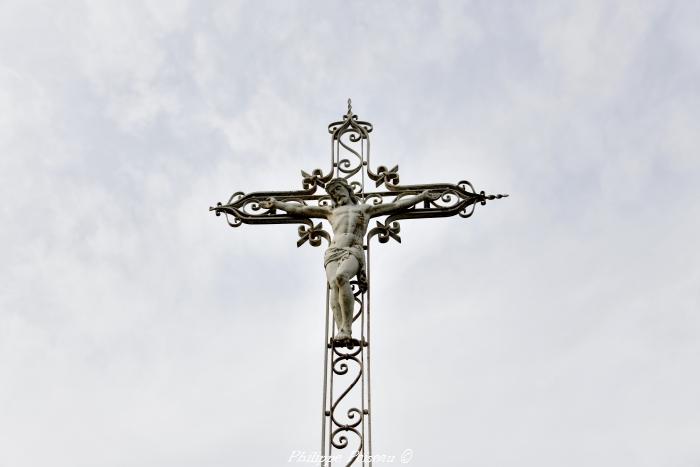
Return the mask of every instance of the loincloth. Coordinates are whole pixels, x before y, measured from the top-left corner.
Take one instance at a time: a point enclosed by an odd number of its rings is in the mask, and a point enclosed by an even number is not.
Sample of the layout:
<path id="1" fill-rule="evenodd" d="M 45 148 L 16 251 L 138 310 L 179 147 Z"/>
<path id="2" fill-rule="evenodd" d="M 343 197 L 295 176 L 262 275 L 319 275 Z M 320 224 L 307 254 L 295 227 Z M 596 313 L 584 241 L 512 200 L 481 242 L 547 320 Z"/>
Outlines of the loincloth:
<path id="1" fill-rule="evenodd" d="M 364 293 L 368 288 L 367 279 L 365 269 L 365 256 L 362 247 L 329 247 L 324 254 L 324 267 L 327 267 L 328 263 L 335 262 L 339 264 L 346 259 L 351 256 L 355 257 L 359 264 L 358 272 L 356 274 L 360 291 Z"/>
<path id="2" fill-rule="evenodd" d="M 356 258 L 360 266 L 360 270 L 364 271 L 365 265 L 365 256 L 362 247 L 329 247 L 324 254 L 324 267 L 333 262 L 341 262 L 350 256 L 352 256 Z"/>

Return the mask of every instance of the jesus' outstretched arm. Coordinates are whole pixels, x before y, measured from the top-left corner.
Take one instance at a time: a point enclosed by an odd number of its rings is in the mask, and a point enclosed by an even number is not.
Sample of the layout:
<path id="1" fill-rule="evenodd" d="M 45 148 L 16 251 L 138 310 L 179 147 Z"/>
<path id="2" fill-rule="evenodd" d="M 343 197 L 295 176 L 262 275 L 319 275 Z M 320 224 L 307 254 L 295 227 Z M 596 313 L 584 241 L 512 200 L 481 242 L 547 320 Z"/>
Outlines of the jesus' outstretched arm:
<path id="1" fill-rule="evenodd" d="M 433 201 L 439 198 L 442 194 L 442 192 L 433 190 L 426 190 L 418 195 L 401 199 L 392 203 L 383 204 L 371 206 L 368 210 L 369 217 L 374 217 L 392 214 L 411 207 L 422 201 Z"/>
<path id="2" fill-rule="evenodd" d="M 276 208 L 284 211 L 292 215 L 310 218 L 327 218 L 331 211 L 327 208 L 322 206 L 307 206 L 299 204 L 282 202 L 271 197 L 265 200 L 260 201 L 260 208 L 267 209 Z"/>

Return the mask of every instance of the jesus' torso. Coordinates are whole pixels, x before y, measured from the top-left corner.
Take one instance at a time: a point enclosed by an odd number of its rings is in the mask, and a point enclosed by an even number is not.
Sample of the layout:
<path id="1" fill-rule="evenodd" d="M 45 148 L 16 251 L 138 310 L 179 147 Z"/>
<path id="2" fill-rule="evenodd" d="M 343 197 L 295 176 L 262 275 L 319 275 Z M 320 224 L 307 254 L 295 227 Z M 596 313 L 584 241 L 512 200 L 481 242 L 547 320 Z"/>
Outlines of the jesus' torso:
<path id="1" fill-rule="evenodd" d="M 369 219 L 367 212 L 367 205 L 361 204 L 346 204 L 333 208 L 328 218 L 333 230 L 333 240 L 330 247 L 345 247 L 362 246 L 364 236 L 367 230 Z"/>

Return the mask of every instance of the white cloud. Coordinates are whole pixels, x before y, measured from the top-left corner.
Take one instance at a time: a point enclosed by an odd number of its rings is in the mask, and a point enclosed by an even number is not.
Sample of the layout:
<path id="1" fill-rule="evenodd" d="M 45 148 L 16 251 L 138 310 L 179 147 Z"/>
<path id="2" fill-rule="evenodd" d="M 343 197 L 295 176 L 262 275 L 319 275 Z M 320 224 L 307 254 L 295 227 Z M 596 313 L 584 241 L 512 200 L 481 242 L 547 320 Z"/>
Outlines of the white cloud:
<path id="1" fill-rule="evenodd" d="M 697 363 L 700 295 L 697 130 L 698 35 L 692 20 L 696 7 L 680 2 L 488 4 L 422 3 L 284 4 L 157 2 L 109 3 L 4 2 L 0 16 L 0 179 L 3 262 L 0 279 L 0 366 L 3 370 L 0 464 L 11 466 L 269 465 L 286 461 L 292 449 L 317 450 L 321 386 L 323 274 L 320 249 L 295 248 L 296 226 L 230 228 L 206 209 L 234 192 L 301 187 L 299 171 L 328 166 L 327 122 L 340 117 L 350 96 L 357 114 L 373 122 L 372 165 L 400 163 L 403 183 L 469 180 L 479 189 L 513 196 L 478 208 L 474 218 L 402 223 L 402 245 L 373 246 L 373 381 L 375 453 L 415 449 L 415 465 L 695 465 L 700 461 Z"/>

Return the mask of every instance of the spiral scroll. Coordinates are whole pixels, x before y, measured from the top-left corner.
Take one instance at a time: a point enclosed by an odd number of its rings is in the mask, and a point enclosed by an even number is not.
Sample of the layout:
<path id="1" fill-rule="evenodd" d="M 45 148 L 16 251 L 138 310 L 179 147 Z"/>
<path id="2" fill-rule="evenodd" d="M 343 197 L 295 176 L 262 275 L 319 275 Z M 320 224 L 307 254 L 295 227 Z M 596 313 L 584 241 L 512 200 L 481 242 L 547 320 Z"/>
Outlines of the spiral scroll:
<path id="1" fill-rule="evenodd" d="M 353 317 L 353 327 L 359 326 L 361 339 L 350 343 L 336 342 L 332 336 L 328 342 L 326 375 L 330 377 L 330 391 L 324 394 L 324 437 L 326 432 L 326 423 L 328 423 L 328 454 L 334 449 L 344 450 L 349 448 L 353 439 L 352 448 L 348 454 L 346 466 L 350 466 L 361 460 L 361 465 L 366 465 L 364 459 L 368 452 L 366 442 L 368 409 L 369 375 L 365 368 L 369 357 L 365 355 L 369 344 L 365 339 L 368 322 L 364 318 L 366 288 L 357 280 L 351 282 L 355 306 Z M 332 334 L 333 326 L 330 322 L 331 328 L 326 330 Z"/>
<path id="2" fill-rule="evenodd" d="M 362 173 L 362 169 L 369 163 L 369 134 L 373 128 L 369 122 L 359 120 L 357 116 L 353 114 L 351 105 L 349 105 L 347 114 L 343 116 L 342 120 L 329 124 L 328 129 L 332 136 L 332 144 L 333 164 L 336 171 L 336 176 L 342 177 L 349 180 L 355 176 Z M 364 190 L 364 181 L 358 181 L 360 187 L 359 194 Z"/>

